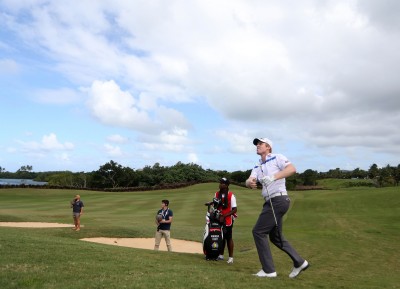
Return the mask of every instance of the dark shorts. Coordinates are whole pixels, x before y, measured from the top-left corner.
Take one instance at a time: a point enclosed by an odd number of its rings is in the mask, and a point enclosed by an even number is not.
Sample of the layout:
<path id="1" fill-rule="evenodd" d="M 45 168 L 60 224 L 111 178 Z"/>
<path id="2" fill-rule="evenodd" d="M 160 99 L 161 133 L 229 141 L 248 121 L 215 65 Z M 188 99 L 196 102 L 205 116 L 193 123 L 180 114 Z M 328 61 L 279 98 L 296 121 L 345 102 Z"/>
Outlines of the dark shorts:
<path id="1" fill-rule="evenodd" d="M 73 217 L 76 218 L 80 217 L 80 213 L 78 212 L 73 212 Z"/>
<path id="2" fill-rule="evenodd" d="M 224 239 L 228 240 L 232 239 L 232 235 L 233 223 L 232 226 L 224 226 L 223 229 Z"/>

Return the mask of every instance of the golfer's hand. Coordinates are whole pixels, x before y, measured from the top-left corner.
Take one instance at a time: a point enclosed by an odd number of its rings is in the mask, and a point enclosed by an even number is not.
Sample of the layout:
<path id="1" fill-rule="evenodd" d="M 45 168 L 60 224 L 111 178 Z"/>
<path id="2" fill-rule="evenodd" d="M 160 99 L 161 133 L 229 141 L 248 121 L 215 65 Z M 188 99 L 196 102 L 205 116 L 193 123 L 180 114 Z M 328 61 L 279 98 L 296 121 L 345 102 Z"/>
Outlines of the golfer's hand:
<path id="1" fill-rule="evenodd" d="M 275 181 L 275 177 L 273 176 L 265 176 L 261 179 L 261 182 L 264 186 L 268 186 Z"/>
<path id="2" fill-rule="evenodd" d="M 250 178 L 246 180 L 246 185 L 248 188 L 255 189 L 257 188 L 257 182 L 256 178 Z"/>

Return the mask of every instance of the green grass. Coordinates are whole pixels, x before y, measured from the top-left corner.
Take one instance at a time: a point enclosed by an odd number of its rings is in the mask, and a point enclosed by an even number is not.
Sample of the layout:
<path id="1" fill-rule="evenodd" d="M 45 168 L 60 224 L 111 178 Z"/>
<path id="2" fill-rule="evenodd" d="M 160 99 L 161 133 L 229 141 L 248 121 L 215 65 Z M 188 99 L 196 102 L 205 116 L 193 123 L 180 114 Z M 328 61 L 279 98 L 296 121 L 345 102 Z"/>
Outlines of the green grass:
<path id="1" fill-rule="evenodd" d="M 332 190 L 290 192 L 292 206 L 284 221 L 284 233 L 301 255 L 310 261 L 311 267 L 294 280 L 287 278 L 292 265 L 287 255 L 272 247 L 278 278 L 274 279 L 259 279 L 251 275 L 259 270 L 260 266 L 251 231 L 263 204 L 259 192 L 235 186 L 230 186 L 237 196 L 239 217 L 234 225 L 235 262 L 231 267 L 224 262 L 208 262 L 199 254 L 159 252 L 84 242 L 78 239 L 88 237 L 155 237 L 154 216 L 164 198 L 169 199 L 174 218 L 171 234 L 173 238 L 201 241 L 205 218 L 205 202 L 210 201 L 217 188 L 217 184 L 202 184 L 186 188 L 164 191 L 123 193 L 29 189 L 0 189 L 0 221 L 28 221 L 72 223 L 71 210 L 68 203 L 76 193 L 80 194 L 86 206 L 82 221 L 84 227 L 79 233 L 67 228 L 51 228 L 45 229 L 0 227 L 0 288 L 154 288 L 158 287 L 185 288 L 322 288 L 399 288 L 400 232 L 400 194 L 398 188 L 352 188 Z"/>
<path id="2" fill-rule="evenodd" d="M 374 181 L 370 179 L 365 179 L 367 180 L 361 179 L 332 179 L 328 178 L 330 179 L 322 179 L 317 181 L 317 185 L 323 187 L 327 189 L 334 189 L 334 190 L 352 187 L 358 187 L 356 186 L 363 187 L 374 187 Z"/>

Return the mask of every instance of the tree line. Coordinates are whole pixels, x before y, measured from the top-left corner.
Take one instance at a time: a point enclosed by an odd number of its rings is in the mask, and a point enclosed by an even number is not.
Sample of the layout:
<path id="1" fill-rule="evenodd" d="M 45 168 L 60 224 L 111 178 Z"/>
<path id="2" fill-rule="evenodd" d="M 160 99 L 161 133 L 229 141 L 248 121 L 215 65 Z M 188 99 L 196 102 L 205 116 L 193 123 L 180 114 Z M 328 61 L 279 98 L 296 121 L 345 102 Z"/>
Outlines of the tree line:
<path id="1" fill-rule="evenodd" d="M 243 185 L 250 174 L 251 170 L 230 172 L 223 170 L 216 170 L 204 169 L 199 165 L 192 163 L 186 164 L 179 162 L 172 166 L 166 167 L 156 163 L 152 166 L 146 166 L 142 169 L 133 169 L 129 167 L 125 167 L 112 160 L 99 167 L 97 171 L 87 172 L 56 171 L 42 172 L 34 172 L 32 166 L 23 166 L 14 173 L 6 171 L 6 169 L 0 166 L 0 178 L 21 179 L 31 179 L 37 181 L 48 182 L 48 186 L 77 188 L 108 189 L 150 189 L 155 187 L 164 188 L 178 187 L 187 184 L 192 184 L 206 182 L 216 182 L 222 177 L 226 177 L 230 179 L 232 183 L 239 185 Z M 326 172 L 319 172 L 314 170 L 308 169 L 301 173 L 297 173 L 286 179 L 288 189 L 293 189 L 300 188 L 305 186 L 309 188 L 318 186 L 318 180 L 330 178 L 337 179 L 358 179 L 357 185 L 382 187 L 389 186 L 398 186 L 400 181 L 400 164 L 396 167 L 388 165 L 385 167 L 379 168 L 376 164 L 372 164 L 367 171 L 357 168 L 353 170 L 343 170 L 339 168 L 333 169 Z"/>

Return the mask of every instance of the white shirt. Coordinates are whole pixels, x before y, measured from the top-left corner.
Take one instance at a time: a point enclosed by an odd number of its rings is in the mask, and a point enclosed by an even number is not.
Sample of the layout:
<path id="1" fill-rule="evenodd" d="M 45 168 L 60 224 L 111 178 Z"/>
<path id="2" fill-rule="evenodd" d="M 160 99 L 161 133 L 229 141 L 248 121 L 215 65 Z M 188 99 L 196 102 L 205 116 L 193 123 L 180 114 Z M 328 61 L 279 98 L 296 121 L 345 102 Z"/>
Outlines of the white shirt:
<path id="1" fill-rule="evenodd" d="M 236 198 L 234 194 L 232 194 L 231 199 L 231 209 L 237 207 L 236 200 Z"/>
<path id="2" fill-rule="evenodd" d="M 277 172 L 282 171 L 285 167 L 291 163 L 286 157 L 280 154 L 268 154 L 265 163 L 260 159 L 258 164 L 252 169 L 250 176 L 251 178 L 255 178 L 259 181 L 265 176 L 274 176 Z M 267 197 L 271 197 L 275 194 L 282 192 L 286 192 L 285 178 L 274 181 L 267 187 L 263 186 L 261 194 L 263 198 Z"/>

